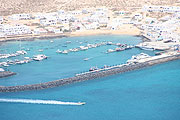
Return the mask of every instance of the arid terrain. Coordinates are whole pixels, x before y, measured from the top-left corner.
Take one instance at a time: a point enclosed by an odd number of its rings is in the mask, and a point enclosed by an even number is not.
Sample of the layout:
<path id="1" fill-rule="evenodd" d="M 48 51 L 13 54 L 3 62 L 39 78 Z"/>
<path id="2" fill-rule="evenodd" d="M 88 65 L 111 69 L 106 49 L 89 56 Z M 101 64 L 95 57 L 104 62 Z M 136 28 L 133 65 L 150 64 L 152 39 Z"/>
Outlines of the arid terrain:
<path id="1" fill-rule="evenodd" d="M 176 4 L 176 6 L 179 2 L 179 0 L 0 0 L 0 16 L 8 15 L 18 13 L 23 13 L 42 12 L 48 12 L 55 11 L 60 9 L 71 10 L 87 7 L 91 7 L 104 6 L 115 9 L 122 9 L 127 10 L 125 9 L 130 9 L 133 7 L 140 7 L 144 5 L 150 5 L 148 4 L 155 5 L 172 5 Z"/>

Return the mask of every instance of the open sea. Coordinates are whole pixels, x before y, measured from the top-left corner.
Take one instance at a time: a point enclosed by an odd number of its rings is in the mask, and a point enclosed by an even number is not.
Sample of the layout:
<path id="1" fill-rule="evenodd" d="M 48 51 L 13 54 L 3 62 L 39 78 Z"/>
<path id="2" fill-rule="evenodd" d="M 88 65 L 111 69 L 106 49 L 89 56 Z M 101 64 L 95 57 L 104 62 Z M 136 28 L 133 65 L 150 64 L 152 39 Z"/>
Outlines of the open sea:
<path id="1" fill-rule="evenodd" d="M 56 100 L 66 102 L 86 102 L 86 104 L 82 106 L 60 105 L 32 104 L 18 103 L 4 102 L 0 102 L 0 120 L 180 120 L 180 60 L 169 62 L 125 73 L 107 77 L 63 86 L 49 89 L 34 91 L 29 91 L 10 93 L 0 93 L 0 99 L 4 98 L 11 99 L 22 99 L 45 100 Z M 156 54 L 152 51 L 147 51 L 136 48 L 120 52 L 105 54 L 106 50 L 116 48 L 116 46 L 111 45 L 107 46 L 103 46 L 78 52 L 72 53 L 65 55 L 56 53 L 57 49 L 63 50 L 73 48 L 84 45 L 103 42 L 104 41 L 111 41 L 114 43 L 121 43 L 131 45 L 135 45 L 142 42 L 140 37 L 129 36 L 125 35 L 98 35 L 96 36 L 74 37 L 52 39 L 54 42 L 50 44 L 50 40 L 18 41 L 3 43 L 0 47 L 0 53 L 12 53 L 20 49 L 30 49 L 26 55 L 13 58 L 10 60 L 18 59 L 22 59 L 25 57 L 31 57 L 38 54 L 44 54 L 49 57 L 47 60 L 37 61 L 22 65 L 13 65 L 8 67 L 9 70 L 18 73 L 17 75 L 10 77 L 0 79 L 0 86 L 8 86 L 17 85 L 32 84 L 50 81 L 73 76 L 77 73 L 88 71 L 91 66 L 103 67 L 105 65 L 114 65 L 124 63 L 134 55 L 141 53 L 146 53 L 152 56 Z M 92 58 L 87 61 L 82 60 L 85 58 Z M 66 41 L 71 41 L 71 44 L 66 44 Z M 39 52 L 38 49 L 43 49 L 43 52 Z M 5 61 L 5 59 L 1 59 L 1 61 Z M 67 48 L 62 46 L 67 45 Z"/>

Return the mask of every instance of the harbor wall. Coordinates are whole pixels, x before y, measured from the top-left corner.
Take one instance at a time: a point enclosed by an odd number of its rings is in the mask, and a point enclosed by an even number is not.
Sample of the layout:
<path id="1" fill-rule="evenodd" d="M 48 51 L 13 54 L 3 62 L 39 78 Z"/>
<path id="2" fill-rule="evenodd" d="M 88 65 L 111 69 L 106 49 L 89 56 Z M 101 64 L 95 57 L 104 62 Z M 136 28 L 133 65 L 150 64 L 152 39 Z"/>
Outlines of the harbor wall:
<path id="1" fill-rule="evenodd" d="M 0 92 L 13 92 L 29 90 L 35 90 L 51 88 L 60 86 L 77 82 L 79 82 L 87 80 L 95 79 L 108 76 L 122 73 L 138 69 L 143 68 L 157 64 L 158 64 L 174 60 L 179 59 L 180 59 L 180 55 L 172 55 L 174 56 L 170 56 L 157 59 L 146 62 L 133 64 L 125 65 L 124 65 L 120 67 L 115 67 L 111 69 L 102 71 L 95 72 L 79 75 L 74 77 L 66 78 L 58 80 L 48 82 L 37 84 L 28 85 L 12 86 L 0 86 Z"/>

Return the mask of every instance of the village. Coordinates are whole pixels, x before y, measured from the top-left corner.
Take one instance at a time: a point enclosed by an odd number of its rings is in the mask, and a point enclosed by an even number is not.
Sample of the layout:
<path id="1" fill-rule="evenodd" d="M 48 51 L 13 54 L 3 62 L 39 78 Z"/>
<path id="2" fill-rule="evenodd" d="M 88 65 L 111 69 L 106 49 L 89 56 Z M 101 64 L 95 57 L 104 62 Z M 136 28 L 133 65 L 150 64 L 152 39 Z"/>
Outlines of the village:
<path id="1" fill-rule="evenodd" d="M 94 30 L 97 35 L 97 30 L 101 34 L 109 32 L 109 33 L 137 35 L 142 35 L 146 37 L 152 41 L 160 41 L 169 42 L 167 41 L 179 42 L 180 38 L 178 34 L 180 33 L 180 26 L 179 22 L 180 16 L 180 7 L 172 6 L 143 6 L 142 8 L 134 11 L 117 11 L 109 9 L 105 7 L 95 8 L 91 8 L 73 11 L 68 11 L 60 10 L 56 12 L 44 13 L 33 13 L 29 14 L 27 13 L 8 15 L 10 16 L 0 16 L 0 40 L 2 41 L 8 39 L 25 37 L 42 36 L 44 35 L 49 36 L 67 34 L 67 33 L 72 34 L 81 35 L 81 33 L 87 35 L 87 31 L 90 35 Z M 163 14 L 162 17 L 151 17 L 151 13 Z"/>

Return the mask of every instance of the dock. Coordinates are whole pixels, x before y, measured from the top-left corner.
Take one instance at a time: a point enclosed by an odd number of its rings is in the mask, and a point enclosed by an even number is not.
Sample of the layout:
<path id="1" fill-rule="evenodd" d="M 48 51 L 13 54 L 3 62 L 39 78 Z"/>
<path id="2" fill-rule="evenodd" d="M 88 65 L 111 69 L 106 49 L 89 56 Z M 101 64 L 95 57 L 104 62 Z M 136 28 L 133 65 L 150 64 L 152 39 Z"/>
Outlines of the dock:
<path id="1" fill-rule="evenodd" d="M 51 88 L 61 86 L 78 82 L 86 81 L 87 80 L 91 80 L 104 77 L 113 75 L 122 73 L 139 69 L 154 65 L 159 64 L 170 61 L 175 60 L 176 60 L 180 59 L 180 53 L 178 52 L 168 52 L 170 53 L 161 54 L 163 55 L 154 56 L 144 59 L 140 60 L 136 63 L 125 64 L 121 65 L 114 66 L 110 68 L 106 69 L 105 67 L 104 69 L 91 72 L 83 73 L 84 74 L 79 74 L 73 77 L 67 78 L 62 79 L 48 82 L 37 84 L 28 85 L 10 86 L 0 86 L 0 92 L 15 92 L 29 90 L 35 90 Z"/>

